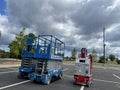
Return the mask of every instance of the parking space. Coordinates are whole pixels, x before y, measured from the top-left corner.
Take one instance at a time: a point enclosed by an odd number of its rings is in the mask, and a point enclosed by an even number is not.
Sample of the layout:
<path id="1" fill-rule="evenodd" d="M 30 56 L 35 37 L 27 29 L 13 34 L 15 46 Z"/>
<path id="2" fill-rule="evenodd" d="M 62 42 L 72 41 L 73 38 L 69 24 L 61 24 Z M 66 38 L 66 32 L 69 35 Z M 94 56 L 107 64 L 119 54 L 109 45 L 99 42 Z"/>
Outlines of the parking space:
<path id="1" fill-rule="evenodd" d="M 0 90 L 29 90 L 27 89 L 32 90 L 61 90 L 61 89 L 64 90 L 119 90 L 120 88 L 120 83 L 119 74 L 120 76 L 119 72 L 118 74 L 119 70 L 110 70 L 99 68 L 94 68 L 93 71 L 93 83 L 91 87 L 89 88 L 85 86 L 78 85 L 74 85 L 73 83 L 74 79 L 73 77 L 74 73 L 74 66 L 72 65 L 66 65 L 62 66 L 64 67 L 64 72 L 63 70 L 64 76 L 62 80 L 55 80 L 49 85 L 44 85 L 41 83 L 33 83 L 32 81 L 23 79 L 18 79 L 17 76 L 18 72 L 18 68 L 0 68 L 1 73 L 0 76 Z M 3 72 L 7 72 L 8 73 L 3 73 Z"/>

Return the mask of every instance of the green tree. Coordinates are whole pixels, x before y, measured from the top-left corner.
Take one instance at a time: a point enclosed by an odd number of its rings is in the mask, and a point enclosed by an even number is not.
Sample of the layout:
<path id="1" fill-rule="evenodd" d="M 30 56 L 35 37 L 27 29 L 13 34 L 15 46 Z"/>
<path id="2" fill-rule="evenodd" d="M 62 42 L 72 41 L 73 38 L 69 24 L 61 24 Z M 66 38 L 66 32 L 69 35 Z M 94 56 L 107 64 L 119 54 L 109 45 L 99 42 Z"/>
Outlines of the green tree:
<path id="1" fill-rule="evenodd" d="M 67 56 L 66 55 L 65 60 L 69 61 L 67 60 L 69 60 L 71 59 Z"/>
<path id="2" fill-rule="evenodd" d="M 120 64 L 120 60 L 117 58 L 116 60 L 117 64 Z"/>
<path id="3" fill-rule="evenodd" d="M 99 62 L 100 63 L 104 63 L 104 56 L 100 56 L 99 59 L 98 63 Z"/>
<path id="4" fill-rule="evenodd" d="M 35 34 L 31 33 L 29 33 L 28 36 L 34 38 L 35 36 Z"/>
<path id="5" fill-rule="evenodd" d="M 4 57 L 7 58 L 11 57 L 10 56 L 10 53 L 9 52 L 5 52 L 5 53 Z"/>
<path id="6" fill-rule="evenodd" d="M 15 41 L 13 41 L 9 44 L 10 52 L 10 57 L 15 58 L 13 57 L 18 58 L 19 52 L 19 46 L 18 42 L 14 40 Z"/>
<path id="7" fill-rule="evenodd" d="M 77 52 L 76 48 L 74 48 L 71 53 L 72 56 L 71 57 L 72 60 L 76 60 L 76 56 Z"/>
<path id="8" fill-rule="evenodd" d="M 115 55 L 111 54 L 110 53 L 109 58 L 112 62 L 113 61 L 115 60 Z"/>
<path id="9" fill-rule="evenodd" d="M 23 29 L 20 33 L 16 35 L 15 39 L 9 44 L 10 52 L 10 57 L 16 58 L 20 58 L 20 54 L 22 49 L 22 44 L 24 40 L 24 38 L 25 34 L 24 36 L 25 28 L 23 28 Z"/>
<path id="10" fill-rule="evenodd" d="M 1 50 L 0 48 L 0 58 L 9 58 L 9 52 L 4 51 L 6 50 Z"/>
<path id="11" fill-rule="evenodd" d="M 26 41 L 24 37 L 27 36 L 31 37 L 35 37 L 36 36 L 32 33 L 30 33 L 27 35 L 24 34 L 25 30 L 25 28 L 23 28 L 23 30 L 19 33 L 18 33 L 13 41 L 9 44 L 10 52 L 10 57 L 17 58 L 21 58 L 21 54 L 20 56 L 22 50 L 23 44 L 24 43 L 26 43 Z"/>
<path id="12" fill-rule="evenodd" d="M 93 62 L 96 62 L 97 58 L 97 53 L 95 49 L 93 49 L 92 54 L 93 58 Z"/>

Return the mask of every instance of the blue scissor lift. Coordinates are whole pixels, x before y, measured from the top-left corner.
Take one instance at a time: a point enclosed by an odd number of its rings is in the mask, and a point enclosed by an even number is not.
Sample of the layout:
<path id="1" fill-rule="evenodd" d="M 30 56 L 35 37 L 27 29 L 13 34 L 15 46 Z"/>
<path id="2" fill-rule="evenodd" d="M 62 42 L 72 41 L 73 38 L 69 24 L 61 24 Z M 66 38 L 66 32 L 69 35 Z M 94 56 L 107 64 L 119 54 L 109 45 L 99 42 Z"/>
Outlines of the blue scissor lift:
<path id="1" fill-rule="evenodd" d="M 64 42 L 63 42 L 57 38 L 51 35 L 39 35 L 39 36 L 35 38 L 27 37 L 26 38 L 24 42 L 21 57 L 22 55 L 22 62 L 20 67 L 19 68 L 19 77 L 24 78 L 24 77 L 28 77 L 30 80 L 35 81 L 39 81 L 44 83 L 45 84 L 49 84 L 53 77 L 57 77 L 62 78 L 63 73 L 62 72 L 62 62 L 64 58 L 64 52 L 65 46 Z"/>

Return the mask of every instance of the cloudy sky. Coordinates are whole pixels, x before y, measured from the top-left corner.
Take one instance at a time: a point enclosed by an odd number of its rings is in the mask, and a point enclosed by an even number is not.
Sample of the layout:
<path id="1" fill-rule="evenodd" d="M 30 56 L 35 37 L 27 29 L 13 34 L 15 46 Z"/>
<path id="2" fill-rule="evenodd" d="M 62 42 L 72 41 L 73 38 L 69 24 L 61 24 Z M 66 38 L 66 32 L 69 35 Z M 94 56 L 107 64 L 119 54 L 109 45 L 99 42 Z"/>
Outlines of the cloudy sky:
<path id="1" fill-rule="evenodd" d="M 73 48 L 77 48 L 77 52 L 78 50 L 79 52 L 80 48 L 84 47 L 88 49 L 88 52 L 91 52 L 94 48 L 100 54 L 102 54 L 103 50 L 103 28 L 105 28 L 106 44 L 106 55 L 113 54 L 120 56 L 120 38 L 119 40 L 120 34 L 120 0 L 0 0 L 0 29 L 1 33 L 0 42 L 0 49 L 10 50 L 8 48 L 8 44 L 14 39 L 15 35 L 19 33 L 22 29 L 24 26 L 26 29 L 26 35 L 30 32 L 34 33 L 35 35 L 42 34 L 51 34 L 59 38 L 65 42 L 66 46 L 66 55 L 70 55 L 70 53 Z"/>

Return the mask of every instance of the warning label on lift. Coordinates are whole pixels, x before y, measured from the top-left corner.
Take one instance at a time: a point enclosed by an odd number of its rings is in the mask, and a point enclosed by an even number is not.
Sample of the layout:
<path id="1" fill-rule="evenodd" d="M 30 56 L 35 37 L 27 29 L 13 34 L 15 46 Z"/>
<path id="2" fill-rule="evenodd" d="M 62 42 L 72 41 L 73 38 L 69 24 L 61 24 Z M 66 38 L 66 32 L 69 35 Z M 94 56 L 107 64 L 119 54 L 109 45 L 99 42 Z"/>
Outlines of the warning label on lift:
<path id="1" fill-rule="evenodd" d="M 62 59 L 62 57 L 60 56 L 55 55 L 51 55 L 51 58 L 54 59 Z"/>

